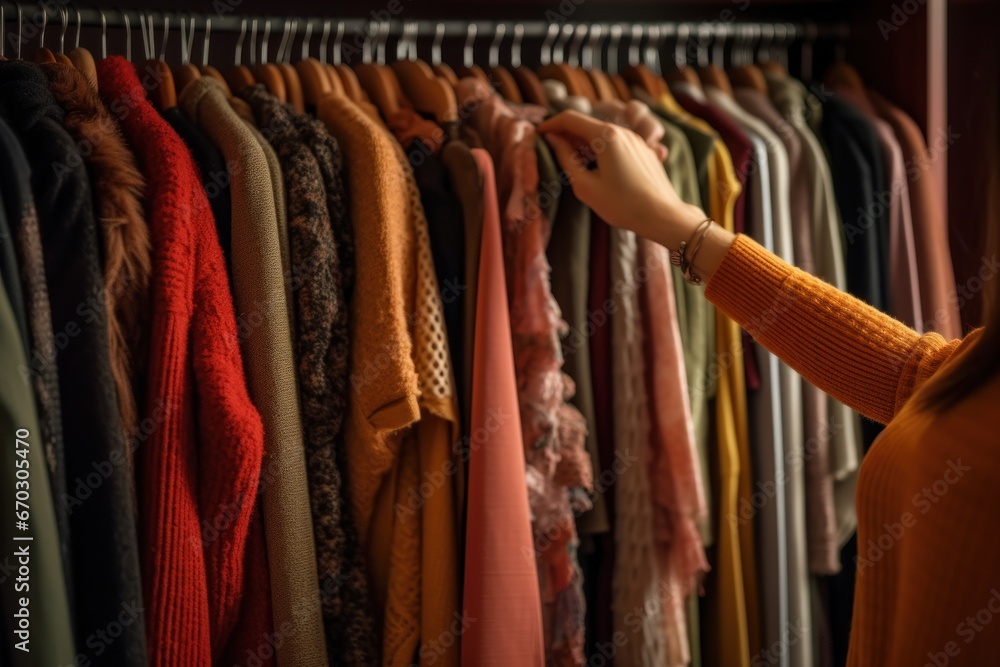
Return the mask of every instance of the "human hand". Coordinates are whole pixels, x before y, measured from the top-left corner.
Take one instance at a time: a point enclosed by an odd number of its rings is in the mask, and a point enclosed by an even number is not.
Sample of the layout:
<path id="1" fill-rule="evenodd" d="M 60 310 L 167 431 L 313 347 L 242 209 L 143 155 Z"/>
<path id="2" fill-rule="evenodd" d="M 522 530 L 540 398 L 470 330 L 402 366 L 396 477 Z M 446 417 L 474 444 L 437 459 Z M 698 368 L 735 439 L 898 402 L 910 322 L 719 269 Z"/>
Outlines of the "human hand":
<path id="1" fill-rule="evenodd" d="M 561 166 L 568 176 L 575 195 L 609 224 L 631 230 L 673 249 L 688 239 L 706 216 L 699 207 L 685 203 L 680 199 L 666 175 L 661 159 L 637 134 L 626 128 L 601 121 L 575 111 L 565 111 L 541 123 L 537 129 L 550 143 Z"/>

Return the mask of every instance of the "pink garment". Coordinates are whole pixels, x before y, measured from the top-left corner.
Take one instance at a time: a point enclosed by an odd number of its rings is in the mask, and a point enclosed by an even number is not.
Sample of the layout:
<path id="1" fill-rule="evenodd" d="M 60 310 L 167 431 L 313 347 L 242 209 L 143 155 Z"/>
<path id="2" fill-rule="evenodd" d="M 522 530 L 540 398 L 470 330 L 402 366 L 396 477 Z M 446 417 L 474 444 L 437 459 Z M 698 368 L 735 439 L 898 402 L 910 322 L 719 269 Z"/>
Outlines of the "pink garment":
<path id="1" fill-rule="evenodd" d="M 906 168 L 900 146 L 890 125 L 879 117 L 864 92 L 846 85 L 834 85 L 832 90 L 858 108 L 873 125 L 884 156 L 888 193 L 876 193 L 876 200 L 888 198 L 890 225 L 890 314 L 923 334 L 924 321 L 921 304 L 920 286 L 916 256 L 916 249 Z"/>
<path id="2" fill-rule="evenodd" d="M 561 372 L 562 360 L 560 337 L 567 327 L 551 294 L 545 249 L 550 234 L 549 223 L 538 203 L 538 176 L 535 129 L 531 119 L 539 117 L 536 109 L 527 105 L 513 109 L 479 80 L 467 78 L 459 82 L 457 92 L 469 125 L 496 162 L 498 199 L 502 202 L 503 244 L 525 460 L 527 485 L 545 626 L 546 663 L 551 665 L 576 667 L 585 663 L 584 644 L 585 600 L 582 589 L 582 578 L 576 558 L 577 539 L 574 516 L 589 509 L 592 474 L 590 459 L 584 445 L 586 425 L 583 416 L 567 402 L 575 390 L 572 381 Z"/>
<path id="3" fill-rule="evenodd" d="M 479 264 L 470 427 L 469 460 L 463 616 L 475 620 L 463 634 L 461 663 L 470 667 L 521 665 L 528 667 L 543 667 L 545 656 L 540 594 L 534 557 L 524 558 L 533 553 L 530 513 L 526 488 L 521 426 L 508 311 L 499 215 L 492 160 L 483 149 L 472 149 L 483 184 L 483 226 Z"/>
<path id="4" fill-rule="evenodd" d="M 662 246 L 647 239 L 639 239 L 638 271 L 645 271 L 647 279 L 640 282 L 639 301 L 642 315 L 646 381 L 650 418 L 650 486 L 653 491 L 654 536 L 656 540 L 659 574 L 665 585 L 660 587 L 667 641 L 667 665 L 676 666 L 690 664 L 686 610 L 687 597 L 696 589 L 701 577 L 709 568 L 697 524 L 707 513 L 701 470 L 696 448 L 687 387 L 686 373 L 674 298 L 668 251 Z"/>

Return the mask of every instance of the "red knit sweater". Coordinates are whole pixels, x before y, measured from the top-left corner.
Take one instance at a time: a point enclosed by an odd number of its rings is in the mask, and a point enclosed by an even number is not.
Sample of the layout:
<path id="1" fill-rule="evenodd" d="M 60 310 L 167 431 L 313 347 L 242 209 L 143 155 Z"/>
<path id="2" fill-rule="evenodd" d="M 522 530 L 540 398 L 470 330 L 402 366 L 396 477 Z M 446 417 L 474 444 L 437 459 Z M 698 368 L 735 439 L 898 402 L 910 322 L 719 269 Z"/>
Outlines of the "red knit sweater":
<path id="1" fill-rule="evenodd" d="M 138 442 L 136 484 L 140 494 L 140 529 L 149 662 L 153 666 L 206 666 L 225 655 L 247 660 L 247 650 L 268 662 L 274 648 L 261 650 L 270 621 L 267 585 L 246 586 L 246 580 L 267 583 L 264 544 L 258 536 L 254 511 L 263 452 L 263 426 L 247 392 L 238 340 L 235 314 L 222 254 L 210 208 L 195 165 L 185 144 L 149 103 L 133 65 L 119 56 L 98 63 L 99 90 L 112 115 L 117 118 L 147 180 L 145 201 L 153 252 L 151 302 L 153 307 L 146 419 Z"/>

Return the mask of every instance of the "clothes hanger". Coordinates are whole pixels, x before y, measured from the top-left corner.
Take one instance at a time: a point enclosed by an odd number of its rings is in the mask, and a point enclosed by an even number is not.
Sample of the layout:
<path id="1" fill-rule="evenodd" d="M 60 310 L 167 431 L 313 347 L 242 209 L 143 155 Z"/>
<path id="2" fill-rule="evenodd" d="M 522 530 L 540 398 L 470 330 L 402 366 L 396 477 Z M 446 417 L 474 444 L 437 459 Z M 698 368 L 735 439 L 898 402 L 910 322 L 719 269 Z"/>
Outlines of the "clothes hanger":
<path id="1" fill-rule="evenodd" d="M 61 22 L 60 41 L 60 46 L 58 51 L 53 54 L 57 62 L 72 67 L 72 63 L 65 53 L 65 38 L 68 27 L 68 23 L 69 13 L 67 9 L 60 7 L 59 12 Z"/>
<path id="2" fill-rule="evenodd" d="M 417 57 L 417 43 L 419 24 L 415 22 L 404 23 L 402 37 L 397 44 L 397 59 L 391 67 L 405 96 L 416 111 L 432 116 L 438 124 L 452 123 L 458 121 L 458 106 L 454 90 L 448 81 L 436 75 L 429 65 Z"/>
<path id="3" fill-rule="evenodd" d="M 561 32 L 552 49 L 551 62 L 542 64 L 537 73 L 540 79 L 551 79 L 561 82 L 566 88 L 568 94 L 575 96 L 586 96 L 576 72 L 571 65 L 564 62 L 564 53 L 567 42 L 575 33 L 575 27 L 570 24 L 566 24 L 562 27 Z"/>
<path id="4" fill-rule="evenodd" d="M 268 63 L 268 48 L 271 20 L 266 18 L 262 40 L 260 64 L 254 64 L 256 40 L 256 18 L 251 22 L 251 45 L 252 71 L 255 79 L 260 83 L 264 84 L 268 91 L 283 103 L 287 101 L 287 92 L 284 79 L 280 70 L 275 64 Z"/>
<path id="5" fill-rule="evenodd" d="M 800 46 L 800 64 L 799 79 L 804 82 L 808 83 L 812 81 L 813 73 L 813 44 L 818 35 L 818 29 L 815 23 L 808 21 L 805 24 L 805 28 L 802 42 Z"/>
<path id="6" fill-rule="evenodd" d="M 760 69 L 764 72 L 780 79 L 784 79 L 788 77 L 788 64 L 789 60 L 788 55 L 789 45 L 794 42 L 797 35 L 796 27 L 792 24 L 779 24 L 775 26 L 777 41 L 781 46 L 775 49 L 775 58 L 766 61 L 760 64 Z"/>
<path id="7" fill-rule="evenodd" d="M 601 45 L 603 38 L 603 27 L 599 24 L 593 24 L 590 28 L 590 36 L 581 56 L 581 66 L 590 80 L 595 93 L 595 99 L 599 101 L 612 101 L 618 98 L 609 76 L 602 70 Z"/>
<path id="8" fill-rule="evenodd" d="M 229 88 L 234 94 L 239 92 L 246 88 L 253 86 L 256 82 L 252 72 L 249 67 L 242 65 L 242 57 L 243 43 L 246 35 L 247 27 L 247 18 L 241 20 L 241 28 L 239 36 L 237 40 L 235 49 L 234 66 L 225 73 L 225 80 Z M 254 49 L 252 45 L 251 50 L 251 61 L 255 61 Z"/>
<path id="9" fill-rule="evenodd" d="M 702 86 L 711 86 L 721 91 L 729 97 L 733 97 L 732 86 L 728 76 L 725 71 L 711 63 L 709 56 L 708 46 L 712 36 L 710 28 L 703 24 L 699 29 L 697 46 L 695 56 L 697 67 L 697 74 Z"/>
<path id="10" fill-rule="evenodd" d="M 649 26 L 645 31 L 642 25 L 634 24 L 631 29 L 631 37 L 628 50 L 629 58 L 629 65 L 622 73 L 623 77 L 628 84 L 644 91 L 653 98 L 657 98 L 666 90 L 666 85 L 662 78 L 656 75 L 642 60 L 640 56 L 640 46 L 644 31 L 648 33 L 647 45 L 650 46 L 655 37 L 658 41 L 661 34 L 657 26 Z M 650 51 L 647 47 L 647 56 Z"/>
<path id="11" fill-rule="evenodd" d="M 729 74 L 729 79 L 733 86 L 750 88 L 767 96 L 768 90 L 766 80 L 761 69 L 748 59 L 747 63 L 732 68 Z M 770 26 L 757 29 L 762 37 L 767 31 L 772 37 L 775 29 Z M 762 44 L 760 55 L 760 60 L 768 60 L 767 53 Z M 753 30 L 753 26 L 748 27 Z M 716 70 L 721 71 L 716 66 Z"/>
<path id="12" fill-rule="evenodd" d="M 331 50 L 332 64 L 326 64 L 331 84 L 334 88 L 339 84 L 343 89 L 347 98 L 364 109 L 364 105 L 370 103 L 353 69 L 342 62 L 342 41 L 345 30 L 345 21 L 339 21 L 335 38 Z"/>
<path id="13" fill-rule="evenodd" d="M 327 72 L 325 50 L 330 28 L 330 20 L 324 21 L 324 32 L 320 47 L 320 51 L 323 62 L 315 58 L 310 57 L 309 53 L 312 31 L 312 20 L 307 20 L 305 33 L 302 43 L 300 60 L 294 65 L 301 79 L 304 102 L 306 106 L 312 110 L 316 109 L 320 100 L 331 94 L 343 97 L 345 93 L 338 77 L 333 77 Z"/>
<path id="14" fill-rule="evenodd" d="M 689 43 L 690 27 L 686 24 L 679 24 L 676 29 L 677 39 L 674 52 L 674 67 L 664 73 L 664 80 L 669 83 L 685 83 L 701 90 L 701 80 L 695 70 L 688 66 L 687 48 Z"/>
<path id="15" fill-rule="evenodd" d="M 210 18 L 206 18 L 205 33 L 203 41 L 202 59 L 202 63 L 199 67 L 199 73 L 203 76 L 215 79 L 222 87 L 227 97 L 231 96 L 231 92 L 227 81 L 223 75 L 215 67 L 208 64 L 211 29 L 212 22 Z"/>
<path id="16" fill-rule="evenodd" d="M 608 66 L 609 78 L 617 97 L 623 101 L 629 101 L 632 97 L 631 92 L 627 83 L 619 71 L 618 62 L 620 53 L 619 48 L 621 39 L 624 33 L 622 26 L 617 24 L 611 26 L 609 30 L 610 37 L 608 55 Z"/>
<path id="17" fill-rule="evenodd" d="M 39 37 L 39 47 L 35 59 L 37 63 L 53 63 L 57 61 L 51 50 L 45 48 L 44 43 L 45 30 L 47 25 L 47 11 L 44 3 L 41 7 L 42 11 L 42 25 Z"/>
<path id="18" fill-rule="evenodd" d="M 442 62 L 441 53 L 441 44 L 445 34 L 445 25 L 442 23 L 437 23 L 435 29 L 435 36 L 432 45 L 432 56 L 431 65 L 436 75 L 444 79 L 453 87 L 457 85 L 458 81 L 458 77 L 452 68 L 447 64 Z"/>
<path id="19" fill-rule="evenodd" d="M 523 99 L 513 77 L 507 69 L 499 64 L 499 50 L 506 32 L 506 24 L 500 23 L 495 26 L 495 34 L 490 46 L 488 60 L 489 67 L 488 78 L 494 83 L 497 90 L 506 100 L 515 103 L 522 103 Z M 519 41 L 523 36 L 523 25 L 518 24 L 514 28 L 515 40 Z M 520 28 L 521 37 L 517 35 Z"/>
<path id="20" fill-rule="evenodd" d="M 276 65 L 285 83 L 287 100 L 299 114 L 304 113 L 305 105 L 301 81 L 297 70 L 289 61 L 290 46 L 294 41 L 298 28 L 298 20 L 286 20 L 283 37 L 278 49 L 275 60 Z"/>
<path id="21" fill-rule="evenodd" d="M 158 110 L 162 111 L 176 106 L 176 91 L 172 73 L 165 61 L 166 46 L 169 33 L 169 16 L 164 13 L 164 33 L 160 56 L 156 59 L 155 50 L 155 34 L 152 13 L 148 18 L 148 46 L 147 59 L 142 69 L 153 76 L 153 83 L 148 92 L 149 98 Z M 140 12 L 140 20 L 145 26 L 144 14 Z M 144 30 L 144 43 L 146 32 Z"/>
<path id="22" fill-rule="evenodd" d="M 379 111 L 382 118 L 387 118 L 403 107 L 401 88 L 392 69 L 385 65 L 385 41 L 388 35 L 389 23 L 376 24 L 372 21 L 370 33 L 366 37 L 363 48 L 363 62 L 354 67 L 354 71 L 363 89 Z M 369 38 L 374 33 L 374 48 Z M 374 50 L 376 62 L 370 62 Z"/>
<path id="23" fill-rule="evenodd" d="M 84 77 L 93 90 L 97 91 L 98 87 L 95 61 L 91 53 L 85 48 L 80 47 L 81 19 L 81 15 L 78 9 L 74 7 L 77 17 L 77 27 L 76 31 L 74 49 L 70 51 L 69 58 L 72 64 Z M 106 19 L 103 10 L 99 10 L 102 23 L 102 44 L 106 44 Z"/>
<path id="24" fill-rule="evenodd" d="M 188 22 L 182 16 L 180 21 L 181 43 L 181 64 L 173 70 L 176 89 L 179 95 L 189 83 L 201 77 L 201 73 L 199 69 L 190 63 L 193 47 L 193 42 L 195 26 L 195 18 L 191 16 Z"/>
<path id="25" fill-rule="evenodd" d="M 520 64 L 520 48 L 518 48 L 517 63 L 512 63 L 513 68 L 511 72 L 517 84 L 524 102 L 548 107 L 548 100 L 538 75 L 534 71 Z M 551 63 L 551 46 L 559 31 L 559 26 L 551 23 L 540 49 L 540 61 L 543 65 Z"/>
<path id="26" fill-rule="evenodd" d="M 582 94 L 586 98 L 592 103 L 597 100 L 597 95 L 587 71 L 582 66 L 582 50 L 590 32 L 590 26 L 586 24 L 578 24 L 575 28 L 575 33 L 568 49 L 567 62 Z"/>
<path id="27" fill-rule="evenodd" d="M 458 78 L 473 77 L 478 79 L 492 88 L 492 84 L 483 69 L 474 63 L 474 51 L 475 41 L 478 31 L 478 27 L 476 23 L 470 22 L 467 27 L 466 41 L 463 50 L 463 66 L 459 68 L 457 73 Z"/>

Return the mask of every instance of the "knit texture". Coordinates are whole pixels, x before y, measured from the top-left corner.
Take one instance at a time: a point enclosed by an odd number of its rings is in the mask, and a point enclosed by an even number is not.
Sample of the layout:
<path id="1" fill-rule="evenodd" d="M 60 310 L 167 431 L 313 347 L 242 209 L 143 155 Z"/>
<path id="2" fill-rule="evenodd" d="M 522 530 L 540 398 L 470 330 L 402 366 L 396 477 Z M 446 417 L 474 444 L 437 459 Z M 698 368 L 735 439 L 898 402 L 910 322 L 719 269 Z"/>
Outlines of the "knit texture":
<path id="1" fill-rule="evenodd" d="M 205 193 L 189 151 L 149 103 L 134 67 L 122 57 L 110 57 L 98 63 L 99 88 L 106 105 L 118 120 L 148 179 L 145 198 L 153 250 L 152 302 L 153 306 L 146 415 L 159 425 L 144 444 L 138 471 L 141 510 L 143 571 L 150 665 L 205 665 L 221 654 L 229 634 L 237 624 L 244 590 L 247 539 L 265 444 L 261 420 L 248 395 L 241 361 L 235 314 L 221 250 Z"/>
<path id="2" fill-rule="evenodd" d="M 456 619 L 460 617 L 458 547 L 457 541 L 458 509 L 455 493 L 453 447 L 459 440 L 458 408 L 441 291 L 436 275 L 428 222 L 410 164 L 401 148 L 397 153 L 404 173 L 412 227 L 415 235 L 416 259 L 412 313 L 414 363 L 420 382 L 421 421 L 414 426 L 416 443 L 419 449 L 418 477 L 396 495 L 397 506 L 423 495 L 419 524 L 411 519 L 408 523 L 419 525 L 420 533 L 416 546 L 402 540 L 393 540 L 398 562 L 393 573 L 400 586 L 417 589 L 419 603 L 410 610 L 417 622 L 420 632 L 421 663 L 459 667 L 461 634 L 454 631 Z M 445 479 L 431 494 L 421 493 L 424 481 L 441 477 Z M 420 561 L 413 559 L 413 547 L 420 549 Z M 407 523 L 405 518 L 398 516 L 397 524 Z M 406 667 L 412 660 L 395 664 Z"/>
<path id="3" fill-rule="evenodd" d="M 102 104 L 96 92 L 78 70 L 63 64 L 49 64 L 42 67 L 49 79 L 53 95 L 65 112 L 63 123 L 79 147 L 93 187 L 96 214 L 101 232 L 104 285 L 103 300 L 108 316 L 108 332 L 110 355 L 123 427 L 127 436 L 136 435 L 139 420 L 137 397 L 141 397 L 142 377 L 146 367 L 151 264 L 149 235 L 140 200 L 145 186 L 144 180 L 114 120 Z"/>
<path id="4" fill-rule="evenodd" d="M 889 425 L 864 459 L 858 481 L 858 554 L 853 625 L 848 661 L 852 667 L 899 666 L 946 660 L 949 665 L 988 665 L 1000 649 L 1000 629 L 981 623 L 976 633 L 971 625 L 977 610 L 996 605 L 995 564 L 1000 556 L 1000 540 L 987 528 L 995 519 L 1000 471 L 995 454 L 995 433 L 980 420 L 1000 394 L 1000 380 L 993 378 L 946 412 L 930 413 L 913 398 L 930 377 L 979 339 L 978 329 L 961 341 L 946 342 L 937 332 L 921 335 L 868 305 L 781 261 L 747 238 L 738 236 L 708 284 L 705 295 L 749 330 L 757 340 L 802 373 L 804 377 L 868 417 Z"/>
<path id="5" fill-rule="evenodd" d="M 315 555 L 308 496 L 303 436 L 287 302 L 276 209 L 274 181 L 278 179 L 284 192 L 283 177 L 280 170 L 275 178 L 260 136 L 234 111 L 236 100 L 228 101 L 218 83 L 207 77 L 192 82 L 182 93 L 178 101 L 187 116 L 196 122 L 234 167 L 230 183 L 232 195 L 232 234 L 231 267 L 241 346 L 250 395 L 263 420 L 265 440 L 261 501 L 266 532 L 275 628 L 291 624 L 295 635 L 277 649 L 278 659 L 320 660 L 324 657 L 318 587 L 314 573 Z M 283 657 L 286 645 L 294 658 Z"/>
<path id="6" fill-rule="evenodd" d="M 281 160 L 288 198 L 288 221 L 292 272 L 290 278 L 296 315 L 295 345 L 301 394 L 309 489 L 324 622 L 330 665 L 377 665 L 377 654 L 365 568 L 352 517 L 346 508 L 346 491 L 337 451 L 342 449 L 342 426 L 347 407 L 347 380 L 349 365 L 348 314 L 345 296 L 345 277 L 330 218 L 336 216 L 339 228 L 348 225 L 342 161 L 331 138 L 319 122 L 294 114 L 293 108 L 280 102 L 259 85 L 242 92 Z M 321 145 L 322 162 L 309 148 Z"/>
<path id="7" fill-rule="evenodd" d="M 391 138 L 351 103 L 331 97 L 321 103 L 318 114 L 342 148 L 349 163 L 348 182 L 356 255 L 355 289 L 350 299 L 351 362 L 349 411 L 345 425 L 344 450 L 347 462 L 347 480 L 352 511 L 371 572 L 374 605 L 382 623 L 413 623 L 410 615 L 394 615 L 386 605 L 390 596 L 391 546 L 394 539 L 405 539 L 416 548 L 419 523 L 412 518 L 399 526 L 407 535 L 392 536 L 395 518 L 392 504 L 402 485 L 419 483 L 416 472 L 415 449 L 411 442 L 403 444 L 404 430 L 419 418 L 419 379 L 415 368 L 410 316 L 413 306 L 416 247 L 404 175 Z M 382 665 L 413 662 L 418 627 L 385 627 L 383 631 L 383 648 L 393 646 L 393 653 L 383 652 Z M 399 582 L 403 587 L 394 591 L 393 599 L 420 582 Z M 415 551 L 406 556 L 414 559 Z"/>
<path id="8" fill-rule="evenodd" d="M 62 333 L 57 359 L 65 449 L 67 495 L 58 500 L 67 505 L 73 539 L 72 563 L 77 644 L 95 664 L 144 665 L 146 650 L 142 621 L 144 608 L 131 477 L 126 464 L 128 451 L 121 424 L 109 352 L 106 311 L 101 299 L 103 288 L 98 230 L 90 185 L 80 152 L 62 124 L 64 113 L 53 98 L 47 78 L 36 64 L 22 61 L 0 62 L 0 111 L 28 151 L 34 199 L 37 209 L 54 332 Z M 123 629 L 121 638 L 100 652 L 85 643 L 88 637 L 118 620 L 126 604 L 133 622 Z"/>

